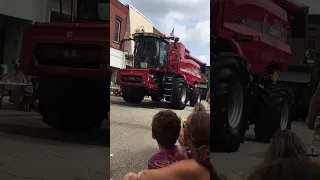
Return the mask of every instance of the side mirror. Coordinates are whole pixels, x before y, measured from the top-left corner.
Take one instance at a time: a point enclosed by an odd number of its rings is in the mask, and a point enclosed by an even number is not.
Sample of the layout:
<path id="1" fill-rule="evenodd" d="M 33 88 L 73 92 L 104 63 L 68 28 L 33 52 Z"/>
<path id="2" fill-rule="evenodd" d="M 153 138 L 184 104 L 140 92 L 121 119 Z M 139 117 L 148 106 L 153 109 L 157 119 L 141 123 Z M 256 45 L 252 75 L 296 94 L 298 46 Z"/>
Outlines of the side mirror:
<path id="1" fill-rule="evenodd" d="M 175 38 L 174 43 L 174 49 L 178 49 L 178 46 L 179 38 Z"/>
<path id="2" fill-rule="evenodd" d="M 203 64 L 200 68 L 201 74 L 206 73 L 206 64 Z"/>

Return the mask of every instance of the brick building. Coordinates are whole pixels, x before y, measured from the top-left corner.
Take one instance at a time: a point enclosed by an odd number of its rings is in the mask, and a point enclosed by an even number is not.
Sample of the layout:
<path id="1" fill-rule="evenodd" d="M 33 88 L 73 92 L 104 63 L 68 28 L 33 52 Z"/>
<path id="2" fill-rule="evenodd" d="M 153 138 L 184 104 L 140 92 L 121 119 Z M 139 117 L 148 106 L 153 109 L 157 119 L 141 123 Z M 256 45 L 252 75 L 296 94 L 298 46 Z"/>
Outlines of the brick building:
<path id="1" fill-rule="evenodd" d="M 125 54 L 123 50 L 123 49 L 124 48 L 120 49 L 120 42 L 124 37 L 125 39 L 127 20 L 129 11 L 127 6 L 123 5 L 122 3 L 117 0 L 110 0 L 110 65 L 112 69 L 112 75 L 111 79 L 113 83 L 114 82 L 116 77 L 116 73 L 118 69 L 123 68 L 125 68 Z"/>

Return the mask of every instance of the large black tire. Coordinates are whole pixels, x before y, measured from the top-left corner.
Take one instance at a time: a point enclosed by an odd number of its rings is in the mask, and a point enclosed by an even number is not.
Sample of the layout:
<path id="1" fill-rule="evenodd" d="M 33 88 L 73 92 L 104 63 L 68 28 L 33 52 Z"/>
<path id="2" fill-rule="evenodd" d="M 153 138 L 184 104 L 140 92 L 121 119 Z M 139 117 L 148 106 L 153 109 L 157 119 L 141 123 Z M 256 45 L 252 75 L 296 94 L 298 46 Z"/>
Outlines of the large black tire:
<path id="1" fill-rule="evenodd" d="M 189 92 L 190 98 L 189 98 L 190 100 L 190 106 L 194 107 L 196 104 L 201 102 L 201 97 L 200 90 L 197 88 L 194 88 L 190 89 L 190 94 Z"/>
<path id="2" fill-rule="evenodd" d="M 311 90 L 311 86 L 308 84 L 296 83 L 289 86 L 291 88 L 293 96 L 292 109 L 292 115 L 293 121 L 305 121 L 307 117 L 309 108 L 309 106 L 312 94 Z"/>
<path id="3" fill-rule="evenodd" d="M 269 142 L 272 137 L 277 130 L 282 129 L 291 129 L 291 115 L 292 95 L 285 86 L 281 85 L 267 85 L 263 87 L 256 85 L 254 91 L 253 89 L 255 100 L 254 106 L 255 118 L 255 132 L 256 140 L 260 142 Z"/>
<path id="4" fill-rule="evenodd" d="M 134 87 L 122 87 L 122 96 L 124 100 L 125 101 L 129 103 L 141 103 L 144 97 L 144 93 L 142 93 L 141 89 Z"/>
<path id="5" fill-rule="evenodd" d="M 250 75 L 249 77 L 248 69 L 246 65 L 246 61 L 242 58 L 232 54 L 216 57 L 212 66 L 212 72 L 211 99 L 211 112 L 213 116 L 213 120 L 211 123 L 211 132 L 212 150 L 217 151 L 215 150 L 226 152 L 235 152 L 239 150 L 240 145 L 244 140 L 245 133 L 248 127 L 248 117 L 250 101 L 247 88 L 248 86 Z"/>
<path id="6" fill-rule="evenodd" d="M 182 78 L 177 78 L 173 80 L 171 96 L 171 100 L 169 104 L 170 108 L 175 109 L 183 110 L 186 106 L 187 100 L 187 90 L 188 86 L 186 80 Z"/>
<path id="7" fill-rule="evenodd" d="M 100 128 L 102 121 L 108 117 L 110 97 L 108 90 L 109 88 L 105 85 L 105 82 L 97 82 L 74 79 L 71 83 L 68 81 L 61 79 L 47 78 L 39 81 L 39 111 L 43 117 L 43 122 L 52 127 L 62 130 L 88 131 L 94 128 Z M 83 86 L 84 84 L 88 84 L 88 86 Z"/>
<path id="8" fill-rule="evenodd" d="M 62 110 L 60 111 L 62 112 L 47 112 L 43 117 L 43 122 L 52 127 L 56 129 L 70 131 L 74 131 L 72 130 L 79 131 L 88 131 L 95 128 L 101 128 L 101 124 L 104 119 L 104 117 L 99 117 L 91 116 L 90 117 L 89 112 L 76 114 L 70 112 L 66 112 Z"/>
<path id="9" fill-rule="evenodd" d="M 200 88 L 201 98 L 201 100 L 205 100 L 207 95 L 207 90 L 209 89 L 206 89 Z"/>

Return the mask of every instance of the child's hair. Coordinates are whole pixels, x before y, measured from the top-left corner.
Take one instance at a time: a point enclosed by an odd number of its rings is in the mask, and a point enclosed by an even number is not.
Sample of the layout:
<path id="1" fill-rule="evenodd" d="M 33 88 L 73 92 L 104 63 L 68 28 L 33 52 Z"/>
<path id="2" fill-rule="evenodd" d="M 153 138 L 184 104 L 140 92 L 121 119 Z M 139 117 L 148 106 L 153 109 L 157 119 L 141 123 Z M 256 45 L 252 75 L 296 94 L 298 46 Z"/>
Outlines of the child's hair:
<path id="1" fill-rule="evenodd" d="M 190 135 L 192 142 L 192 143 L 197 150 L 197 155 L 194 159 L 201 164 L 206 167 L 211 171 L 213 168 L 210 159 L 210 115 L 206 112 L 201 111 L 203 112 L 195 112 L 191 114 L 188 118 L 187 122 L 186 129 Z"/>
<path id="2" fill-rule="evenodd" d="M 264 160 L 266 162 L 271 162 L 280 159 L 294 158 L 295 159 L 309 159 L 309 158 L 306 153 L 307 153 L 306 148 L 304 144 L 297 134 L 289 130 L 281 130 L 277 131 L 272 139 L 271 143 L 268 148 L 267 153 Z"/>
<path id="3" fill-rule="evenodd" d="M 174 146 L 179 136 L 180 131 L 181 127 L 181 121 L 179 117 L 178 117 L 176 113 L 170 110 L 163 110 L 154 115 L 152 122 L 152 132 L 155 138 L 159 144 L 165 148 L 170 148 Z"/>
<path id="4" fill-rule="evenodd" d="M 280 159 L 271 163 L 266 163 L 262 164 L 255 169 L 246 179 L 249 180 L 297 180 L 319 180 L 320 178 L 320 166 L 319 166 L 315 164 L 310 161 L 303 159 Z"/>
<path id="5" fill-rule="evenodd" d="M 206 109 L 205 106 L 201 103 L 197 103 L 194 107 L 193 112 L 198 112 L 205 111 L 206 113 Z"/>

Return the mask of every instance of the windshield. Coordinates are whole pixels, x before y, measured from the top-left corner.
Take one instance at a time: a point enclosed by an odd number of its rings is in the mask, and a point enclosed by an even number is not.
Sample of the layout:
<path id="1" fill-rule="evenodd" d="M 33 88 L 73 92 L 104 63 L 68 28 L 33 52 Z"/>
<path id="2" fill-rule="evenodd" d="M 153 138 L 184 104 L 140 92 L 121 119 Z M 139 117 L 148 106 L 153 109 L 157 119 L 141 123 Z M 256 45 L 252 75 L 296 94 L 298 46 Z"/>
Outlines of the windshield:
<path id="1" fill-rule="evenodd" d="M 77 17 L 75 17 L 79 20 L 99 21 L 109 21 L 110 17 L 110 0 L 78 0 L 77 3 Z"/>
<path id="2" fill-rule="evenodd" d="M 165 67 L 167 60 L 168 44 L 159 39 L 151 37 L 137 37 L 135 40 L 134 64 L 134 67 L 139 68 L 152 68 Z"/>

